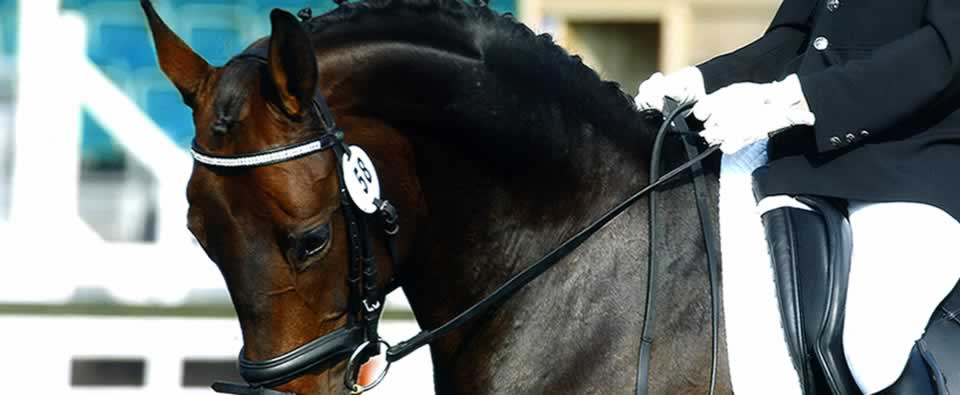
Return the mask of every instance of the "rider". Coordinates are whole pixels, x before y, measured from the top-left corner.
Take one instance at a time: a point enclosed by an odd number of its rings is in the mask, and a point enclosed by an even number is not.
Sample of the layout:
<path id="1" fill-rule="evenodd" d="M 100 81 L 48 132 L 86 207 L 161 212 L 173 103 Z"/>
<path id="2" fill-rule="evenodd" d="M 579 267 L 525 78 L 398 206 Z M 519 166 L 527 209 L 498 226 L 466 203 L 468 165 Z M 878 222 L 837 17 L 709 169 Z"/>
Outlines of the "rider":
<path id="1" fill-rule="evenodd" d="M 852 233 L 853 249 L 842 340 L 851 374 L 863 393 L 875 393 L 891 386 L 902 373 L 914 344 L 923 334 L 932 312 L 960 279 L 960 267 L 953 244 L 960 240 L 960 186 L 952 172 L 960 167 L 960 4 L 953 0 L 824 0 L 784 0 L 764 36 L 736 51 L 665 76 L 657 72 L 640 86 L 636 102 L 640 110 L 663 110 L 665 96 L 686 103 L 698 102 L 692 114 L 705 123 L 702 135 L 710 144 L 720 144 L 724 153 L 721 171 L 720 206 L 725 315 L 731 375 L 736 394 L 800 393 L 798 379 L 793 367 L 773 361 L 789 358 L 776 310 L 769 258 L 763 253 L 763 232 L 751 191 L 749 172 L 761 165 L 769 165 L 769 190 L 778 195 L 817 195 L 845 200 Z"/>

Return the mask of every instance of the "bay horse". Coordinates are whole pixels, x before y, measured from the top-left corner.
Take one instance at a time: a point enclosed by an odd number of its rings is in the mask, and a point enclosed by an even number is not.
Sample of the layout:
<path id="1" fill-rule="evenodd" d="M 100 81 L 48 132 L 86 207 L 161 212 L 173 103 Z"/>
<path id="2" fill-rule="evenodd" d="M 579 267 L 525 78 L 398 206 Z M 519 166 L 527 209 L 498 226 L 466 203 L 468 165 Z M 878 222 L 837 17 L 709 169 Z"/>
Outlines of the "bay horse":
<path id="1" fill-rule="evenodd" d="M 649 162 L 657 120 L 638 112 L 629 97 L 545 36 L 485 7 L 456 0 L 372 0 L 344 3 L 329 13 L 302 21 L 278 9 L 271 13 L 272 34 L 251 44 L 245 53 L 220 67 L 211 66 L 165 25 L 148 0 L 141 0 L 153 35 L 160 66 L 193 111 L 196 150 L 224 157 L 240 157 L 314 140 L 325 124 L 313 110 L 315 96 L 324 97 L 348 144 L 364 148 L 378 170 L 383 193 L 400 213 L 395 255 L 404 263 L 397 273 L 386 244 L 377 239 L 372 244 L 380 290 L 396 277 L 422 328 L 434 328 L 453 317 L 649 181 Z M 224 277 L 242 329 L 245 360 L 260 361 L 278 357 L 348 324 L 352 288 L 348 282 L 350 243 L 335 150 L 326 150 L 266 166 L 231 169 L 195 162 L 187 189 L 189 228 Z M 633 394 L 643 324 L 649 236 L 646 207 L 639 204 L 626 211 L 568 257 L 496 309 L 430 344 L 437 394 Z M 707 393 L 710 382 L 710 310 L 704 247 L 691 190 L 672 185 L 657 203 L 664 238 L 657 240 L 662 274 L 657 280 L 660 312 L 650 371 L 650 393 Z M 341 359 L 313 368 L 288 381 L 271 386 L 273 390 L 299 394 L 343 394 L 347 362 Z M 717 393 L 731 393 L 724 354 L 721 350 Z M 680 148 L 667 146 L 666 162 L 679 162 Z M 708 174 L 710 197 L 717 198 L 717 176 Z"/>

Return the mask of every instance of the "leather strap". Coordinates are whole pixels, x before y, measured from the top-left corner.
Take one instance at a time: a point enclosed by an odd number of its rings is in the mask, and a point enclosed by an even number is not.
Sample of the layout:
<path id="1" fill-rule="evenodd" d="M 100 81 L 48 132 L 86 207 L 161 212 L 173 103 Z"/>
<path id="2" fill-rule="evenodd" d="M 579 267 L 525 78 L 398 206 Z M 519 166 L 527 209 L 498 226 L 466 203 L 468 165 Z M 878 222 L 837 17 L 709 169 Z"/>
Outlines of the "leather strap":
<path id="1" fill-rule="evenodd" d="M 706 194 L 707 188 L 704 178 L 704 169 L 700 160 L 693 161 L 698 157 L 696 146 L 690 140 L 694 138 L 685 120 L 681 117 L 675 118 L 676 114 L 686 111 L 676 101 L 666 98 L 666 107 L 672 114 L 664 120 L 664 126 L 673 125 L 674 133 L 680 134 L 689 162 L 693 180 L 692 184 L 707 255 L 707 261 L 711 294 L 711 320 L 712 326 L 710 395 L 715 391 L 719 352 L 719 338 L 718 333 L 720 308 L 719 280 L 719 269 L 718 262 L 719 252 L 708 207 L 709 198 Z M 657 191 L 650 192 L 649 203 L 649 248 L 647 286 L 644 319 L 641 335 L 641 344 L 638 357 L 637 380 L 635 390 L 636 395 L 645 395 L 649 393 L 649 375 L 653 341 L 653 326 L 656 321 L 656 305 L 655 301 L 657 285 L 656 244 L 658 239 L 656 221 L 657 216 L 656 203 Z M 667 129 L 663 127 L 656 135 L 650 167 L 650 179 L 659 181 L 660 156 Z M 717 146 L 706 150 L 711 153 L 717 150 Z"/>
<path id="2" fill-rule="evenodd" d="M 653 339 L 652 335 L 656 317 L 656 307 L 655 298 L 657 287 L 658 267 L 656 263 L 656 244 L 658 239 L 657 226 L 657 212 L 656 207 L 658 194 L 657 190 L 652 190 L 648 199 L 648 230 L 649 238 L 646 293 L 643 321 L 641 332 L 641 342 L 638 359 L 637 378 L 635 390 L 637 395 L 644 395 L 648 394 L 650 363 L 652 352 Z M 659 181 L 660 177 L 661 152 L 668 129 L 673 120 L 667 118 L 655 137 L 649 168 L 649 177 L 652 182 Z M 676 112 L 677 103 L 670 99 L 666 99 L 665 109 L 672 108 Z"/>
<path id="3" fill-rule="evenodd" d="M 362 327 L 364 328 L 366 341 L 373 343 L 378 342 L 380 338 L 378 330 L 380 316 L 383 306 L 383 301 L 380 295 L 380 287 L 378 281 L 378 270 L 372 245 L 372 236 L 368 229 L 367 215 L 360 215 L 360 237 L 362 256 L 361 255 L 363 286 L 362 299 L 361 303 L 363 308 L 361 312 L 362 318 Z M 369 349 L 379 352 L 379 347 L 372 347 Z M 366 355 L 369 357 L 374 355 Z"/>
<path id="4" fill-rule="evenodd" d="M 252 361 L 246 358 L 242 349 L 238 361 L 240 374 L 246 381 L 254 386 L 269 387 L 285 383 L 301 375 L 310 369 L 327 362 L 343 359 L 351 353 L 357 345 L 362 343 L 364 334 L 362 328 L 353 326 L 342 328 L 328 334 L 303 345 L 292 351 L 272 359 L 261 361 Z"/>
<path id="5" fill-rule="evenodd" d="M 263 387 L 254 387 L 244 384 L 240 384 L 221 382 L 215 382 L 211 387 L 215 392 L 240 395 L 297 395 L 293 393 L 278 391 Z"/>
<path id="6" fill-rule="evenodd" d="M 718 234 L 714 228 L 708 205 L 710 201 L 707 195 L 708 188 L 706 184 L 705 173 L 702 163 L 698 163 L 691 170 L 693 174 L 693 186 L 707 257 L 707 264 L 711 303 L 711 366 L 710 395 L 715 393 L 717 379 L 719 359 L 719 325 L 721 306 L 720 283 L 720 251 Z M 689 140 L 694 137 L 688 135 L 683 137 L 688 158 L 695 157 L 697 153 L 696 147 Z"/>
<path id="7" fill-rule="evenodd" d="M 339 137 L 329 133 L 325 133 L 318 137 L 304 142 L 262 151 L 254 153 L 224 156 L 209 152 L 202 148 L 195 139 L 192 141 L 191 152 L 193 159 L 202 164 L 215 167 L 238 168 L 263 167 L 296 159 L 329 149 L 340 144 Z"/>

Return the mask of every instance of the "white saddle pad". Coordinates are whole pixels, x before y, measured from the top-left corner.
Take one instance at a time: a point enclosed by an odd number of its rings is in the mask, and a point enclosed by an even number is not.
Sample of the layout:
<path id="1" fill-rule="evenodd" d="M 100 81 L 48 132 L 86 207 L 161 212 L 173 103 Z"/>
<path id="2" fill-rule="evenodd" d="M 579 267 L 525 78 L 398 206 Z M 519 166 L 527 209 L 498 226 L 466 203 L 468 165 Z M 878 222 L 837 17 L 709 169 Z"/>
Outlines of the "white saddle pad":
<path id="1" fill-rule="evenodd" d="M 798 376 L 792 364 L 784 337 L 776 297 L 774 278 L 759 211 L 752 192 L 752 170 L 767 163 L 766 140 L 747 147 L 733 155 L 724 155 L 722 159 L 720 182 L 719 211 L 722 264 L 723 300 L 729 361 L 734 391 L 737 395 L 768 394 L 792 395 L 801 393 Z M 765 208 L 792 204 L 782 199 L 765 203 Z"/>

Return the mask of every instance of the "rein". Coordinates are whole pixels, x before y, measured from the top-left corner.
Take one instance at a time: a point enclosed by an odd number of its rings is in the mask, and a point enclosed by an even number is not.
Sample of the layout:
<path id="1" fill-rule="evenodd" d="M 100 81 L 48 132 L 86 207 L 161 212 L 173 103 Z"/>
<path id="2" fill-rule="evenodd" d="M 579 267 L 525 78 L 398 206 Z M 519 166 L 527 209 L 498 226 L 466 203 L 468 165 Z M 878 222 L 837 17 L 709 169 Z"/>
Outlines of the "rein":
<path id="1" fill-rule="evenodd" d="M 658 178 L 662 151 L 662 145 L 667 132 L 666 127 L 672 124 L 675 133 L 681 134 L 688 160 L 693 176 L 693 189 L 706 250 L 711 300 L 711 374 L 709 395 L 713 395 L 715 391 L 719 351 L 719 337 L 718 333 L 720 308 L 719 279 L 719 248 L 716 244 L 716 239 L 710 236 L 716 234 L 713 230 L 713 224 L 709 215 L 707 189 L 703 175 L 702 156 L 698 156 L 696 146 L 690 141 L 692 134 L 685 120 L 677 115 L 693 107 L 693 103 L 680 107 L 677 101 L 667 98 L 665 109 L 670 112 L 656 136 L 650 167 L 650 179 L 660 179 L 670 177 L 670 173 L 662 178 Z M 648 270 L 644 319 L 641 335 L 641 342 L 635 395 L 648 395 L 650 363 L 653 342 L 653 325 L 656 319 L 655 296 L 657 285 L 655 280 L 657 276 L 656 254 L 657 228 L 656 223 L 657 213 L 656 206 L 657 190 L 649 193 L 649 245 Z M 703 154 L 715 152 L 720 146 L 714 146 L 706 150 Z"/>
<path id="2" fill-rule="evenodd" d="M 695 166 L 718 149 L 717 145 L 693 157 L 686 163 L 660 177 L 601 216 L 595 221 L 561 244 L 542 258 L 511 278 L 490 294 L 454 318 L 437 328 L 421 332 L 411 339 L 399 343 L 387 351 L 387 362 L 394 362 L 406 356 L 417 349 L 432 342 L 438 338 L 472 321 L 515 293 L 575 250 L 584 242 L 640 199 L 649 194 L 681 173 Z M 657 136 L 665 135 L 670 124 L 679 114 L 691 107 L 687 106 L 674 110 L 665 120 Z M 661 150 L 656 147 L 653 156 L 655 162 L 659 163 Z M 648 315 L 653 313 L 651 305 L 653 298 L 648 297 Z"/>
<path id="3" fill-rule="evenodd" d="M 652 342 L 652 325 L 656 313 L 654 301 L 656 285 L 655 245 L 656 237 L 656 189 L 687 170 L 693 170 L 696 199 L 707 250 L 711 289 L 713 334 L 711 380 L 711 395 L 715 387 L 718 349 L 719 291 L 716 285 L 716 248 L 711 237 L 712 227 L 708 214 L 701 161 L 715 152 L 719 146 L 710 147 L 699 154 L 692 141 L 693 136 L 679 115 L 690 109 L 691 105 L 673 108 L 665 118 L 657 134 L 653 151 L 649 184 L 607 212 L 534 263 L 512 277 L 494 291 L 452 319 L 434 329 L 422 331 L 415 336 L 392 347 L 379 337 L 378 326 L 385 296 L 399 285 L 394 278 L 384 292 L 380 292 L 369 224 L 372 217 L 379 217 L 396 274 L 400 262 L 396 252 L 395 237 L 399 231 L 397 211 L 387 200 L 374 199 L 373 210 L 361 206 L 355 192 L 345 185 L 351 154 L 367 156 L 358 147 L 345 145 L 343 131 L 338 128 L 324 98 L 318 91 L 313 100 L 313 112 L 323 125 L 322 134 L 314 140 L 256 153 L 237 155 L 218 155 L 205 151 L 194 141 L 191 152 L 194 160 L 206 166 L 226 168 L 249 168 L 266 166 L 296 159 L 318 152 L 333 149 L 337 163 L 343 215 L 346 221 L 350 256 L 347 282 L 350 290 L 347 325 L 282 355 L 263 361 L 247 360 L 242 349 L 239 355 L 239 372 L 248 384 L 216 383 L 211 387 L 217 392 L 241 395 L 292 395 L 268 388 L 281 385 L 324 365 L 348 360 L 343 383 L 352 394 L 360 394 L 375 387 L 385 377 L 390 365 L 416 350 L 496 309 L 502 303 L 574 251 L 583 243 L 643 197 L 649 195 L 650 209 L 650 257 L 645 312 L 638 366 L 637 395 L 646 395 Z M 675 133 L 682 134 L 689 161 L 661 176 L 658 175 L 664 139 L 672 124 Z M 381 353 L 380 344 L 386 345 L 387 367 L 373 383 L 365 387 L 356 382 L 362 363 Z M 233 59 L 250 58 L 262 63 L 268 63 L 262 49 L 253 49 Z"/>

